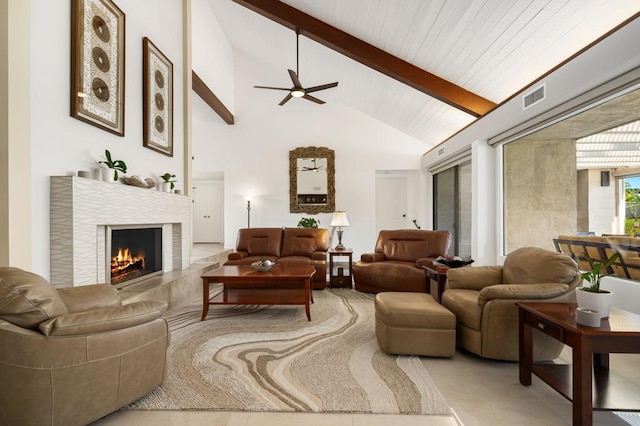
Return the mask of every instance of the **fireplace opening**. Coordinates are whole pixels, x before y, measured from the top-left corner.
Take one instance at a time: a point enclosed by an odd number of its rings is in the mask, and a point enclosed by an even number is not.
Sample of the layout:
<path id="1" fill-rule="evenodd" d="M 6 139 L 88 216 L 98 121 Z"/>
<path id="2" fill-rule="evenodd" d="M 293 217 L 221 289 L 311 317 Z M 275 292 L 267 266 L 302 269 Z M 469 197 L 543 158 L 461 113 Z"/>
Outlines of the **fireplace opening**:
<path id="1" fill-rule="evenodd" d="M 138 227 L 134 228 L 108 227 L 110 231 L 110 246 L 107 251 L 108 257 L 107 262 L 110 266 L 107 270 L 107 282 L 120 287 L 131 284 L 141 279 L 162 273 L 162 227 Z"/>

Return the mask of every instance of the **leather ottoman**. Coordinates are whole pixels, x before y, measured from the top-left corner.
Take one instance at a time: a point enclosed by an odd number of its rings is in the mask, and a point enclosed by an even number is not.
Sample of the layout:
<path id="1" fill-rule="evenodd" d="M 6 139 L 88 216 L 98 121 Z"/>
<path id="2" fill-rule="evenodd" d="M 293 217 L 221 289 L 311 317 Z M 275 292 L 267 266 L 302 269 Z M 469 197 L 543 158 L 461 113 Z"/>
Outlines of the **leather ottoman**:
<path id="1" fill-rule="evenodd" d="M 378 342 L 385 352 L 391 354 L 432 356 L 437 357 L 451 357 L 455 354 L 456 334 L 456 316 L 446 308 L 435 301 L 430 294 L 407 292 L 383 292 L 377 294 L 375 300 L 375 329 Z"/>

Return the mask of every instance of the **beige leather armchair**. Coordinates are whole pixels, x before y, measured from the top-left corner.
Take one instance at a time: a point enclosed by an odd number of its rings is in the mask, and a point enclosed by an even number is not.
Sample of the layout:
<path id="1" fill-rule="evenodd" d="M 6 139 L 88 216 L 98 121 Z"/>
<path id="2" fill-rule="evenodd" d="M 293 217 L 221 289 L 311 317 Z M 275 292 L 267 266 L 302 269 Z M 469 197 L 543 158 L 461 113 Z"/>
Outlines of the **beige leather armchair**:
<path id="1" fill-rule="evenodd" d="M 105 284 L 56 289 L 42 277 L 16 268 L 0 266 L 0 425 L 84 425 L 96 420 L 139 398 L 161 384 L 164 378 L 166 354 L 169 337 L 167 323 L 161 316 L 168 306 L 165 302 L 145 301 L 124 305 L 113 286 Z"/>
<path id="2" fill-rule="evenodd" d="M 447 285 L 442 297 L 442 304 L 456 315 L 456 333 L 458 345 L 480 356 L 493 359 L 514 361 L 518 360 L 518 310 L 514 303 L 521 301 L 575 302 L 574 289 L 579 285 L 581 278 L 575 261 L 567 255 L 535 247 L 526 247 L 515 250 L 507 256 L 503 266 L 484 266 L 449 269 L 447 273 Z M 534 355 L 535 360 L 551 360 L 557 358 L 564 345 L 541 333 L 535 332 Z"/>

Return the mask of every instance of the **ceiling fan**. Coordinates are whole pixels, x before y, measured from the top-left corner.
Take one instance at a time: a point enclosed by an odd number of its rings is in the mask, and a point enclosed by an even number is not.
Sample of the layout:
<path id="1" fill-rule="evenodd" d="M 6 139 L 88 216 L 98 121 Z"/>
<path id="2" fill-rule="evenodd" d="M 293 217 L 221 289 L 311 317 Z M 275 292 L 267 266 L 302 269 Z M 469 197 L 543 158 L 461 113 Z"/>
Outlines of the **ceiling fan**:
<path id="1" fill-rule="evenodd" d="M 317 166 L 316 162 L 316 158 L 314 158 L 310 160 L 313 162 L 313 167 L 309 167 L 303 166 L 303 167 L 301 171 L 310 171 L 317 172 L 322 169 L 326 167 L 322 165 L 321 166 Z"/>
<path id="2" fill-rule="evenodd" d="M 325 102 L 308 94 L 311 93 L 322 90 L 332 88 L 337 86 L 338 82 L 331 83 L 307 88 L 304 88 L 300 82 L 299 77 L 299 40 L 300 30 L 296 27 L 295 31 L 296 33 L 296 71 L 288 70 L 291 79 L 294 87 L 286 88 L 263 86 L 253 86 L 256 88 L 278 90 L 288 91 L 289 92 L 279 104 L 281 107 L 293 97 L 303 98 L 319 104 L 324 104 Z"/>

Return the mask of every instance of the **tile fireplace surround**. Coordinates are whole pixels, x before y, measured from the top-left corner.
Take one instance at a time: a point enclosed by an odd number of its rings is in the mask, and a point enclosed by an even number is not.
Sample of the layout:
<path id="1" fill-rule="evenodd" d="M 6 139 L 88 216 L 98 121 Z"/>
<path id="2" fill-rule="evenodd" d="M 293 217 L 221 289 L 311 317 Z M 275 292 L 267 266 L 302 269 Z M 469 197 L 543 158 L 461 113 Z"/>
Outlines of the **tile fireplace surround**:
<path id="1" fill-rule="evenodd" d="M 190 200 L 188 196 L 162 192 L 155 189 L 146 189 L 122 184 L 103 182 L 86 178 L 66 176 L 51 176 L 50 181 L 50 280 L 54 286 L 78 286 L 105 282 L 107 269 L 106 239 L 107 225 L 157 225 L 162 227 L 162 260 L 164 272 L 189 268 L 190 228 Z"/>

